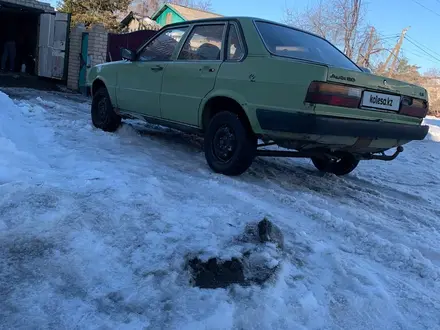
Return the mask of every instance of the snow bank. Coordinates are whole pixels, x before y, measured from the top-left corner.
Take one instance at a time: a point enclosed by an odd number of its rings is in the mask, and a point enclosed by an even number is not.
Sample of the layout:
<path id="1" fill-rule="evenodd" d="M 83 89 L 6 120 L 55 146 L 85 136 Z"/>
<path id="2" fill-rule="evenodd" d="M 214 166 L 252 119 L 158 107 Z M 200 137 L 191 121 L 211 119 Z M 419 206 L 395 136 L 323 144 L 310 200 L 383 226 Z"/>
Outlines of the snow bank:
<path id="1" fill-rule="evenodd" d="M 21 104 L 17 105 L 4 93 L 0 91 L 0 153 L 3 157 L 0 157 L 0 182 L 8 182 L 13 179 L 21 177 L 26 177 L 34 166 L 38 166 L 39 160 L 33 152 L 41 147 L 38 142 L 39 139 L 44 140 L 44 136 L 51 135 L 50 130 L 45 129 L 41 129 L 32 125 L 33 119 L 45 111 L 40 106 L 27 104 Z"/>
<path id="2" fill-rule="evenodd" d="M 435 117 L 428 117 L 424 120 L 424 124 L 426 124 L 430 126 L 428 135 L 426 139 L 436 142 L 440 142 L 440 119 Z"/>

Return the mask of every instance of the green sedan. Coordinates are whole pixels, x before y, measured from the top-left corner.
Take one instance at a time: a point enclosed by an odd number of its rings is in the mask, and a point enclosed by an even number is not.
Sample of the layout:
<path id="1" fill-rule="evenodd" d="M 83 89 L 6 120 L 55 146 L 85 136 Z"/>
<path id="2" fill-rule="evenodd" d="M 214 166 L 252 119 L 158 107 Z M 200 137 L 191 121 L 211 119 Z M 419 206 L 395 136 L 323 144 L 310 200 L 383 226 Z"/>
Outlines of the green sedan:
<path id="1" fill-rule="evenodd" d="M 206 160 L 213 171 L 227 175 L 240 175 L 250 167 L 255 157 L 309 157 L 318 170 L 339 175 L 348 174 L 356 168 L 360 160 L 394 160 L 403 149 L 402 145 L 414 140 L 424 140 L 429 128 L 421 124 L 428 111 L 428 95 L 424 88 L 399 81 L 374 75 L 359 67 L 328 41 L 313 34 L 274 22 L 248 17 L 220 18 L 183 22 L 166 26 L 136 51 L 122 49 L 123 61 L 102 64 L 91 69 L 88 77 L 93 98 L 91 113 L 94 126 L 108 132 L 116 131 L 124 118 L 135 118 L 187 132 L 203 135 Z M 387 150 L 396 148 L 392 154 L 385 154 Z M 280 148 L 266 148 L 277 144 Z"/>

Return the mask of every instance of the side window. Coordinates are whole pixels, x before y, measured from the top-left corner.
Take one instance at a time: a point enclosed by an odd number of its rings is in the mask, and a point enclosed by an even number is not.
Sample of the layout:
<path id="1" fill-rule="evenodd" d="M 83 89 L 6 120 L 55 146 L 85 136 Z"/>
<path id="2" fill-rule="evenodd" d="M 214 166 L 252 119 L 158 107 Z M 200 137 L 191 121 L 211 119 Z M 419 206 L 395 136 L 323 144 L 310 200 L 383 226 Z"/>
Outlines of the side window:
<path id="1" fill-rule="evenodd" d="M 184 27 L 180 28 L 170 29 L 163 32 L 149 43 L 145 47 L 139 54 L 139 61 L 166 61 L 170 60 L 179 42 L 186 31 L 188 27 Z"/>
<path id="2" fill-rule="evenodd" d="M 243 58 L 245 54 L 245 52 L 238 33 L 237 28 L 234 24 L 231 24 L 229 30 L 227 42 L 227 59 L 230 60 L 239 60 Z"/>
<path id="3" fill-rule="evenodd" d="M 215 25 L 196 26 L 193 30 L 183 46 L 178 58 L 180 60 L 196 61 L 211 60 L 220 60 L 224 27 L 224 24 Z"/>

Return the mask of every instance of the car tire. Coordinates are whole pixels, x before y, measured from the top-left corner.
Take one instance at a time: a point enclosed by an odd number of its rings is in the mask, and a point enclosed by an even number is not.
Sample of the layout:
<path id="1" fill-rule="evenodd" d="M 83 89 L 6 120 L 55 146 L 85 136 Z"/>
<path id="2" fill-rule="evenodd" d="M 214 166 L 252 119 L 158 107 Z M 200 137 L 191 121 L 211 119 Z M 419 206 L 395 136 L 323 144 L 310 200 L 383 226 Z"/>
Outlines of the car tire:
<path id="1" fill-rule="evenodd" d="M 312 161 L 314 165 L 319 171 L 323 172 L 330 173 L 340 176 L 346 175 L 352 172 L 359 164 L 359 160 L 355 158 L 354 154 L 348 153 L 342 153 L 334 155 L 338 158 L 335 160 L 325 157 L 312 157 Z"/>
<path id="2" fill-rule="evenodd" d="M 210 121 L 205 133 L 204 148 L 206 160 L 211 169 L 215 172 L 230 176 L 235 176 L 240 175 L 246 171 L 251 165 L 255 157 L 257 144 L 257 139 L 253 132 L 244 125 L 237 114 L 227 111 L 216 114 Z"/>
<path id="3" fill-rule="evenodd" d="M 106 88 L 102 87 L 96 91 L 93 97 L 91 111 L 92 122 L 95 127 L 107 132 L 113 132 L 117 130 L 121 124 L 121 117 L 115 112 Z"/>

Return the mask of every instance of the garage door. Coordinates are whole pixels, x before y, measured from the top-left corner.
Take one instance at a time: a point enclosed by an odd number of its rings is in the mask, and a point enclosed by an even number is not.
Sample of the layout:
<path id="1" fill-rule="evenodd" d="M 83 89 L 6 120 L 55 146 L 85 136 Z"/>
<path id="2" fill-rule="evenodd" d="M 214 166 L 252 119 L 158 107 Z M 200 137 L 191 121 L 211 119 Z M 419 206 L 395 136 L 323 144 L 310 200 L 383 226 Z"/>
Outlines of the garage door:
<path id="1" fill-rule="evenodd" d="M 65 77 L 67 44 L 70 18 L 70 14 L 60 13 L 54 14 L 41 14 L 40 17 L 39 53 L 38 62 L 38 76 L 57 79 L 62 79 Z"/>

